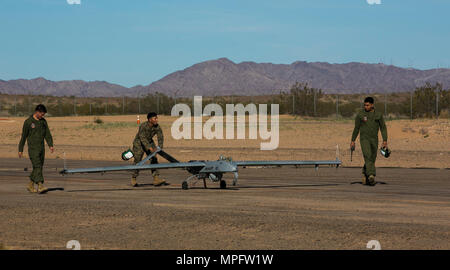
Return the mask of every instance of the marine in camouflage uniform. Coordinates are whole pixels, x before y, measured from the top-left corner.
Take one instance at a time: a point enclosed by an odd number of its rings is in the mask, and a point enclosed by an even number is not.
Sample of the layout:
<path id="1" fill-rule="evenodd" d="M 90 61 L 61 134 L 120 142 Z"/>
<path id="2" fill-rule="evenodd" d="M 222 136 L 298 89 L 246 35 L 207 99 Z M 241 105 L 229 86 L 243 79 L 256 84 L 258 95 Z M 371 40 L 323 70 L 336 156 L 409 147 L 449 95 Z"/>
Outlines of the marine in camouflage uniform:
<path id="1" fill-rule="evenodd" d="M 139 163 L 143 158 L 144 154 L 150 155 L 152 151 L 156 151 L 156 147 L 153 138 L 156 134 L 159 148 L 163 148 L 164 138 L 162 130 L 160 126 L 157 122 L 157 117 L 156 113 L 149 113 L 147 117 L 149 121 L 143 123 L 139 126 L 139 130 L 135 137 L 133 144 L 132 150 L 134 157 L 134 164 Z M 156 186 L 167 184 L 164 180 L 159 177 L 159 171 L 156 169 L 152 169 L 153 183 Z M 136 178 L 137 178 L 139 174 L 139 170 L 133 171 L 131 185 L 133 186 L 137 186 Z M 158 161 L 156 157 L 151 158 L 151 164 L 158 164 Z"/>
<path id="2" fill-rule="evenodd" d="M 27 142 L 29 157 L 31 161 L 33 169 L 30 175 L 30 183 L 27 189 L 31 192 L 37 192 L 34 188 L 34 184 L 38 184 L 38 192 L 42 193 L 48 190 L 43 185 L 44 181 L 43 172 L 43 168 L 45 157 L 45 151 L 44 138 L 53 153 L 53 139 L 46 120 L 42 117 L 46 112 L 46 108 L 42 105 L 38 105 L 34 114 L 25 120 L 23 126 L 21 139 L 19 143 L 19 157 L 22 157 L 25 142 Z M 42 114 L 41 118 L 34 116 L 38 113 Z"/>
<path id="3" fill-rule="evenodd" d="M 378 131 L 381 131 L 383 142 L 383 146 L 387 146 L 387 128 L 382 113 L 375 110 L 373 106 L 373 98 L 365 98 L 365 109 L 358 113 L 355 118 L 355 125 L 351 139 L 353 146 L 359 132 L 360 136 L 360 143 L 365 163 L 362 172 L 364 176 L 363 180 L 363 184 L 375 185 L 376 170 L 375 165 L 378 149 Z"/>

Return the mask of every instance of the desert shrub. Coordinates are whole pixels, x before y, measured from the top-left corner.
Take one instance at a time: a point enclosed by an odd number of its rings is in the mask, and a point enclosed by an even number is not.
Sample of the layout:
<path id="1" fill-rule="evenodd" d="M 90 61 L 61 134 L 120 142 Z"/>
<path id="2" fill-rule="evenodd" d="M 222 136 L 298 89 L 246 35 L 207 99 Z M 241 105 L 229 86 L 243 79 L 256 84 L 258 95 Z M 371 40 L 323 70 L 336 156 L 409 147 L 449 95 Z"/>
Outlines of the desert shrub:
<path id="1" fill-rule="evenodd" d="M 98 117 L 94 118 L 94 123 L 98 124 L 102 124 L 105 122 L 100 118 L 96 118 Z"/>

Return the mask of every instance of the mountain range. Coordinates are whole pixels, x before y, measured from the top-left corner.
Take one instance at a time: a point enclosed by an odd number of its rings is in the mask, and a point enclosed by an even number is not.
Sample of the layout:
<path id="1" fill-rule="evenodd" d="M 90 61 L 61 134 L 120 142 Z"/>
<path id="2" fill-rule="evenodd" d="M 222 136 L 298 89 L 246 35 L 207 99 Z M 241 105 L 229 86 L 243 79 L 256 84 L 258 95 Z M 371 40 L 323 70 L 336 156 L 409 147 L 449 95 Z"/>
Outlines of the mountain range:
<path id="1" fill-rule="evenodd" d="M 434 83 L 439 82 L 446 88 L 450 88 L 450 69 L 443 68 L 424 70 L 397 67 L 392 65 L 359 63 L 355 62 L 340 64 L 332 64 L 324 62 L 312 62 L 298 61 L 291 64 L 281 64 L 246 62 L 235 63 L 226 58 L 222 58 L 195 64 L 183 70 L 176 71 L 146 86 L 139 85 L 129 88 L 104 81 L 96 81 L 88 82 L 80 80 L 51 81 L 41 77 L 33 79 L 0 80 L 0 93 L 13 94 L 34 94 L 61 96 L 100 97 L 135 96 L 141 94 L 158 92 L 173 96 L 189 96 L 196 95 L 211 96 L 234 95 L 259 95 L 277 93 L 281 91 L 288 91 L 291 85 L 296 82 L 306 82 L 313 87 L 322 89 L 325 93 L 341 93 L 402 92 L 409 91 L 428 82 Z"/>

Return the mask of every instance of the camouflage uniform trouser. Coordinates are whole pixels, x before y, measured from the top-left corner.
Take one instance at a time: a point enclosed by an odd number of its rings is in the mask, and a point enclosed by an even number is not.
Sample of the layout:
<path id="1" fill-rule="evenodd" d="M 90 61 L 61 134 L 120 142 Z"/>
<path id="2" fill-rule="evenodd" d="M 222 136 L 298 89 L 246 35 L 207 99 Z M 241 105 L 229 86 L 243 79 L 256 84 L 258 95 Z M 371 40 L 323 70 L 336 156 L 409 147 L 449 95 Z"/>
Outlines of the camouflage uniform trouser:
<path id="1" fill-rule="evenodd" d="M 134 164 L 136 164 L 140 162 L 145 154 L 149 155 L 150 153 L 146 151 L 145 152 L 143 148 L 141 145 L 137 145 L 133 144 L 133 148 L 132 150 L 134 157 Z M 158 164 L 158 161 L 156 157 L 154 157 L 150 159 L 150 163 L 153 164 Z M 132 174 L 133 179 L 134 178 L 138 177 L 139 174 L 139 170 L 134 170 Z M 152 176 L 159 176 L 159 171 L 155 169 L 152 169 Z"/>
<path id="2" fill-rule="evenodd" d="M 376 173 L 375 162 L 376 160 L 378 148 L 378 139 L 360 139 L 361 148 L 362 150 L 365 163 L 363 168 L 362 173 L 367 176 L 374 175 L 375 177 Z"/>
<path id="3" fill-rule="evenodd" d="M 43 183 L 44 181 L 43 172 L 43 168 L 45 156 L 45 150 L 46 149 L 43 148 L 39 149 L 31 149 L 28 151 L 29 155 L 32 165 L 33 169 L 29 177 L 35 183 Z"/>

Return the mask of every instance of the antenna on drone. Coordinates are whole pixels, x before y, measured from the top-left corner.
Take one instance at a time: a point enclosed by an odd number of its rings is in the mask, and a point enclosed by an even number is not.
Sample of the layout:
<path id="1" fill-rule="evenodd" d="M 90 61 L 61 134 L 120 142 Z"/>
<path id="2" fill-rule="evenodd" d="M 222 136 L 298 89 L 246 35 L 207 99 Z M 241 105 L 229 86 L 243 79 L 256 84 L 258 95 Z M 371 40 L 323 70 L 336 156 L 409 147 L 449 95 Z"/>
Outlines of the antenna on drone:
<path id="1" fill-rule="evenodd" d="M 339 160 L 340 153 L 339 149 L 339 145 L 337 143 L 336 148 L 336 159 Z"/>
<path id="2" fill-rule="evenodd" d="M 63 162 L 64 170 L 67 170 L 66 163 L 66 154 L 67 153 L 63 152 Z"/>
<path id="3" fill-rule="evenodd" d="M 337 161 L 341 160 L 339 159 L 340 155 L 339 146 L 337 143 L 336 148 L 336 161 Z M 339 166 L 339 165 L 338 163 L 336 166 L 336 170 Z"/>

